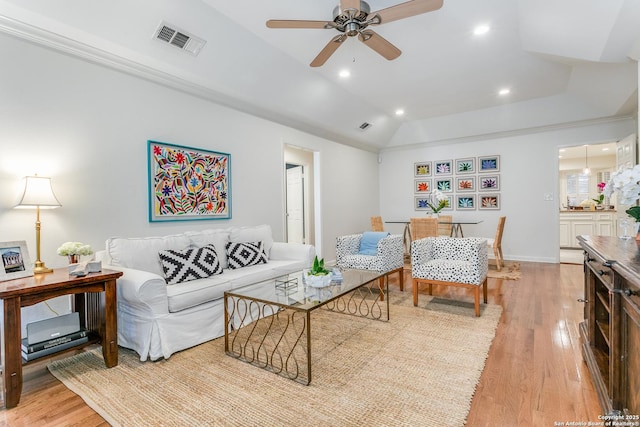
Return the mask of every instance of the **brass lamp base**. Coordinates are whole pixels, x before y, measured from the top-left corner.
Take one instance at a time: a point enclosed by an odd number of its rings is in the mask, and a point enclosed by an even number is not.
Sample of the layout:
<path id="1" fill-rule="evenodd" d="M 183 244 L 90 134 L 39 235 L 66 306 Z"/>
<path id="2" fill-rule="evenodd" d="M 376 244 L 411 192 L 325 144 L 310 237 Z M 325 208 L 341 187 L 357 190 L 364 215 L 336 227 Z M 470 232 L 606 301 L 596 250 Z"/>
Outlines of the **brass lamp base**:
<path id="1" fill-rule="evenodd" d="M 36 261 L 34 265 L 33 272 L 35 274 L 42 274 L 54 272 L 52 268 L 45 267 L 47 266 L 41 261 Z"/>

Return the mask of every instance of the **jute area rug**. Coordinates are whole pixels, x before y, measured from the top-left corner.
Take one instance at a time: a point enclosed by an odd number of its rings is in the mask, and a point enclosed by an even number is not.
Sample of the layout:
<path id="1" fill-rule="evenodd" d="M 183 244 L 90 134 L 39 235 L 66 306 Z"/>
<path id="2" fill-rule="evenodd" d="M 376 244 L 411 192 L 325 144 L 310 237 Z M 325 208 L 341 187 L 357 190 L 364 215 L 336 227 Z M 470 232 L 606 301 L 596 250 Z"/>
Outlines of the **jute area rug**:
<path id="1" fill-rule="evenodd" d="M 168 360 L 140 362 L 136 353 L 120 348 L 118 367 L 106 369 L 99 348 L 48 364 L 51 372 L 111 424 L 115 426 L 463 426 L 502 311 L 498 305 L 483 305 L 481 317 L 474 317 L 472 303 L 452 301 L 421 295 L 417 309 L 411 302 L 411 292 L 391 292 L 390 322 L 382 322 L 319 310 L 312 314 L 312 383 L 305 386 L 225 355 L 223 337 L 173 355 Z"/>

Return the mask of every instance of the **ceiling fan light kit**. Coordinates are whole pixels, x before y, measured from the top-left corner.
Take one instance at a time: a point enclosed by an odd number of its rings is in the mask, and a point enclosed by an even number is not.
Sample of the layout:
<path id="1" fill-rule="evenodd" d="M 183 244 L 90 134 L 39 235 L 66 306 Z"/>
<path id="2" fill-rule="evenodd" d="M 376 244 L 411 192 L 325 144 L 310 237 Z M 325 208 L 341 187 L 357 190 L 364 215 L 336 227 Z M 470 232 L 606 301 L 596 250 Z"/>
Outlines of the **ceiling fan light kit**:
<path id="1" fill-rule="evenodd" d="M 322 66 L 344 41 L 349 37 L 356 37 L 367 46 L 388 60 L 392 60 L 400 56 L 401 52 L 398 48 L 368 27 L 372 25 L 378 25 L 436 10 L 441 8 L 444 0 L 412 0 L 371 13 L 370 7 L 365 1 L 357 0 L 342 0 L 333 10 L 333 21 L 285 20 L 268 20 L 266 24 L 268 28 L 327 29 L 334 29 L 342 33 L 332 38 L 314 59 L 310 65 L 314 67 Z"/>

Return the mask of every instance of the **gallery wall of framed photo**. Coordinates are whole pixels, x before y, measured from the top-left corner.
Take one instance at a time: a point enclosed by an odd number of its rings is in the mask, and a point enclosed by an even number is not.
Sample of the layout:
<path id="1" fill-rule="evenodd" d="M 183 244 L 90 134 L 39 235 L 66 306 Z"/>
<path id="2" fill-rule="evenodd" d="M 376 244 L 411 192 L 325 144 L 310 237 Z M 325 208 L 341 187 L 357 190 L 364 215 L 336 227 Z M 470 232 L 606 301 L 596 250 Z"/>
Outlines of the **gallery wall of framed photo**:
<path id="1" fill-rule="evenodd" d="M 500 179 L 500 156 L 496 155 L 486 156 L 470 157 L 455 159 L 433 160 L 414 163 L 414 211 L 432 211 L 428 204 L 433 204 L 432 195 L 434 190 L 440 190 L 449 200 L 449 206 L 441 211 L 496 210 L 501 209 Z"/>

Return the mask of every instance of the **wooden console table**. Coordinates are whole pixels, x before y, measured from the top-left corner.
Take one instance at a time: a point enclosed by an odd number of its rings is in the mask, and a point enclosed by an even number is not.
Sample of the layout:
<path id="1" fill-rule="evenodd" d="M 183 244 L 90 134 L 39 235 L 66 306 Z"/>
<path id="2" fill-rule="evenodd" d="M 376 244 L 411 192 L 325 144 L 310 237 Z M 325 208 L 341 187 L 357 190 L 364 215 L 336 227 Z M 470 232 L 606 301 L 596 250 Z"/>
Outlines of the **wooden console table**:
<path id="1" fill-rule="evenodd" d="M 65 267 L 46 274 L 39 274 L 29 277 L 0 282 L 0 297 L 3 301 L 4 314 L 2 319 L 3 327 L 4 368 L 2 372 L 6 408 L 16 407 L 19 402 L 22 389 L 22 365 L 30 362 L 22 361 L 21 350 L 21 307 L 30 306 L 49 299 L 65 295 L 74 295 L 74 309 L 80 313 L 80 326 L 91 331 L 89 343 L 101 342 L 106 367 L 111 367 L 118 365 L 117 324 L 116 279 L 121 276 L 121 272 L 105 270 L 82 277 L 71 277 Z M 71 349 L 75 349 L 89 344 L 83 344 Z M 100 298 L 103 292 L 104 298 Z"/>
<path id="2" fill-rule="evenodd" d="M 617 421 L 637 423 L 640 419 L 640 242 L 636 242 L 635 238 L 624 240 L 616 237 L 598 236 L 578 236 L 579 243 L 585 252 L 584 271 L 585 275 L 584 320 L 580 325 L 580 335 L 583 342 L 583 354 L 605 415 L 620 416 Z"/>

